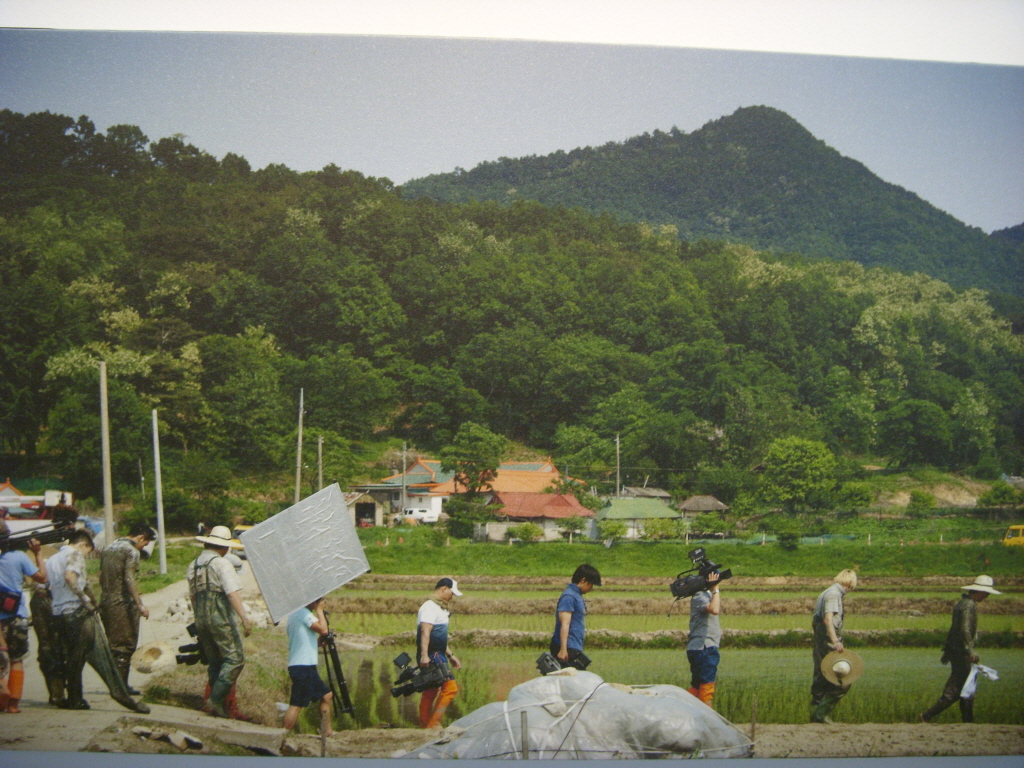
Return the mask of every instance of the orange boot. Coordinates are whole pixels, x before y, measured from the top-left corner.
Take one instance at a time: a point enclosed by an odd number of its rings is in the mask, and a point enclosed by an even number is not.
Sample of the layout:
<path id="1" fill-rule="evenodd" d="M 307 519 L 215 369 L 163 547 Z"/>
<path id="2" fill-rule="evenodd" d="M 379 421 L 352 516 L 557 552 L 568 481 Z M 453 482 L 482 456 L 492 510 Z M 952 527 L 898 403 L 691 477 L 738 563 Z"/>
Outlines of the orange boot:
<path id="1" fill-rule="evenodd" d="M 247 722 L 251 722 L 252 718 L 241 713 L 237 706 L 236 684 L 233 684 L 225 701 L 226 709 L 231 719 Z"/>
<path id="2" fill-rule="evenodd" d="M 18 705 L 22 696 L 24 684 L 24 669 L 12 669 L 8 677 L 9 700 L 6 709 L 7 713 L 21 713 Z"/>
<path id="3" fill-rule="evenodd" d="M 701 684 L 699 689 L 698 696 L 701 701 L 711 708 L 715 690 L 716 684 L 715 682 L 709 683 Z"/>
<path id="4" fill-rule="evenodd" d="M 688 693 L 695 697 L 699 697 L 699 692 L 698 688 L 690 686 L 687 690 Z"/>

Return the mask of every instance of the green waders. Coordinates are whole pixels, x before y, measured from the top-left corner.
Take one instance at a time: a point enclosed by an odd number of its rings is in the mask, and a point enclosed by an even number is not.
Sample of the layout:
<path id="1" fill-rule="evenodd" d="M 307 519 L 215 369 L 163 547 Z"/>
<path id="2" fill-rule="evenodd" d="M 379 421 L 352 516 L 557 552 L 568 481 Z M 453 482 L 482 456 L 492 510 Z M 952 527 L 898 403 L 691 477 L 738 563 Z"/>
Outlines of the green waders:
<path id="1" fill-rule="evenodd" d="M 243 640 L 238 618 L 225 593 L 209 588 L 206 579 L 198 578 L 194 606 L 198 641 L 209 663 L 208 677 L 211 688 L 209 707 L 215 715 L 227 717 L 226 698 L 244 666 Z M 206 566 L 197 566 L 196 571 L 203 570 Z"/>

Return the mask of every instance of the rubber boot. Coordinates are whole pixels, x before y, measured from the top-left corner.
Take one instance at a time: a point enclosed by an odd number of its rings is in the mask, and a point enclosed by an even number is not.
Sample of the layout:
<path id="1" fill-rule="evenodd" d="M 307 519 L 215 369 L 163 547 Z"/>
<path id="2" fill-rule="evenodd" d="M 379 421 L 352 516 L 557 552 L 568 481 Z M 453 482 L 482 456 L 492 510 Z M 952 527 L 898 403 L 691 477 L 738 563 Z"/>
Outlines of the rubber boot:
<path id="1" fill-rule="evenodd" d="M 699 700 L 709 707 L 712 707 L 712 701 L 713 701 L 716 684 L 716 682 L 701 684 L 699 688 L 698 695 Z"/>
<path id="2" fill-rule="evenodd" d="M 6 710 L 9 713 L 20 713 L 19 704 L 23 691 L 25 674 L 23 669 L 11 669 L 8 680 L 9 698 Z"/>
<path id="3" fill-rule="evenodd" d="M 236 684 L 233 684 L 225 701 L 225 707 L 231 719 L 247 722 L 251 722 L 252 718 L 241 713 L 237 706 L 237 699 Z"/>
<path id="4" fill-rule="evenodd" d="M 699 697 L 699 689 L 696 687 L 691 686 L 687 690 L 688 693 L 695 697 Z"/>
<path id="5" fill-rule="evenodd" d="M 959 705 L 963 723 L 974 723 L 974 698 L 959 698 Z M 13 703 L 14 690 L 13 685 L 11 686 L 12 694 L 12 701 Z M 14 673 L 12 671 L 12 678 Z"/>

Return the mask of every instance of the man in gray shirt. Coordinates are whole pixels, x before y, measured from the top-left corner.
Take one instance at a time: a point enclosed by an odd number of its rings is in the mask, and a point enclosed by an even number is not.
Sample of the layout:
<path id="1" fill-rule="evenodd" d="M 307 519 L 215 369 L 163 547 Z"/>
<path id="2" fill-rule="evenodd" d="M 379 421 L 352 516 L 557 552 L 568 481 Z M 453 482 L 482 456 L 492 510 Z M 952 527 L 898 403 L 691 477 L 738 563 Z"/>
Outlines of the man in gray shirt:
<path id="1" fill-rule="evenodd" d="M 687 646 L 687 655 L 691 672 L 691 686 L 688 691 L 710 707 L 714 696 L 719 658 L 719 647 L 721 639 L 721 630 L 719 618 L 721 607 L 719 583 L 720 575 L 717 571 L 706 576 L 707 588 L 692 595 L 690 610 L 689 639 Z"/>
<path id="2" fill-rule="evenodd" d="M 857 584 L 857 574 L 849 569 L 844 569 L 834 579 L 834 583 L 820 594 L 816 601 L 812 622 L 813 640 L 814 644 L 812 656 L 814 665 L 811 690 L 811 722 L 831 723 L 830 713 L 849 690 L 849 686 L 842 686 L 830 682 L 821 670 L 822 659 L 832 651 L 842 652 L 844 648 L 841 636 L 844 612 L 843 599 L 847 592 L 855 588 Z"/>

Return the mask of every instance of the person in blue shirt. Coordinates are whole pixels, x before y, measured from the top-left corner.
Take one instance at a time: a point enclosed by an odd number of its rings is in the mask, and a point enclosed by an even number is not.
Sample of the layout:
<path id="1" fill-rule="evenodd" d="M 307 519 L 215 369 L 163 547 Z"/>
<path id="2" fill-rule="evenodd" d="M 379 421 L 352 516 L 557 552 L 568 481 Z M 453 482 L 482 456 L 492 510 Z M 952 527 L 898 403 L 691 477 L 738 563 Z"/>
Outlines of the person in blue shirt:
<path id="1" fill-rule="evenodd" d="M 24 671 L 23 660 L 29 652 L 28 636 L 29 614 L 27 601 L 21 597 L 24 577 L 28 577 L 38 583 L 46 583 L 47 579 L 39 541 L 31 538 L 28 543 L 29 554 L 16 548 L 0 554 L 0 592 L 11 601 L 9 612 L 0 604 L 0 712 L 20 713 L 19 703 L 22 696 L 24 683 Z M 0 520 L 0 535 L 9 535 L 6 523 Z"/>
<path id="2" fill-rule="evenodd" d="M 582 653 L 584 644 L 586 607 L 583 596 L 602 583 L 598 570 L 589 564 L 583 564 L 576 569 L 569 584 L 565 588 L 558 601 L 556 609 L 556 619 L 554 631 L 550 646 L 550 651 L 564 666 L 574 666 L 578 656 Z"/>
<path id="3" fill-rule="evenodd" d="M 291 614 L 287 622 L 287 632 L 289 643 L 288 670 L 292 685 L 289 707 L 285 712 L 283 726 L 290 731 L 296 725 L 300 712 L 313 701 L 320 700 L 321 723 L 325 726 L 325 736 L 333 735 L 330 717 L 333 693 L 320 677 L 318 671 L 318 646 L 320 638 L 328 634 L 328 625 L 324 612 L 324 598 L 320 598 Z"/>

